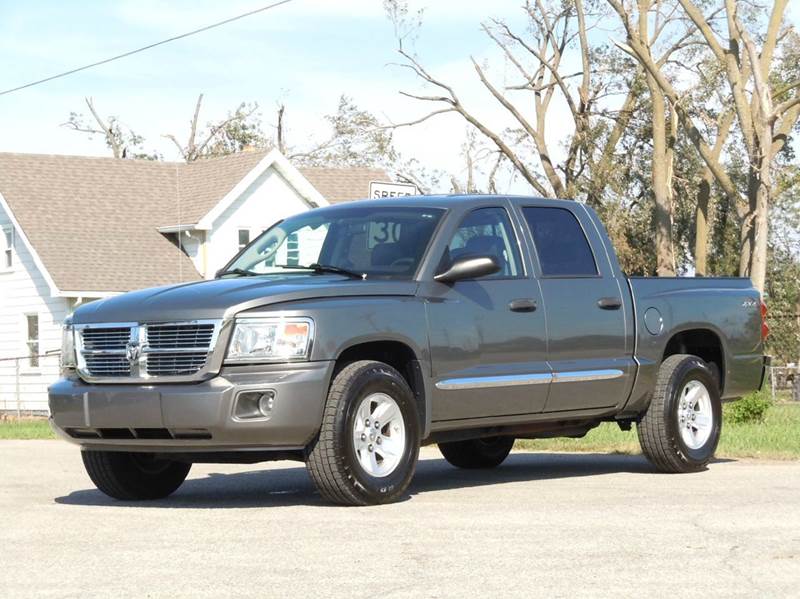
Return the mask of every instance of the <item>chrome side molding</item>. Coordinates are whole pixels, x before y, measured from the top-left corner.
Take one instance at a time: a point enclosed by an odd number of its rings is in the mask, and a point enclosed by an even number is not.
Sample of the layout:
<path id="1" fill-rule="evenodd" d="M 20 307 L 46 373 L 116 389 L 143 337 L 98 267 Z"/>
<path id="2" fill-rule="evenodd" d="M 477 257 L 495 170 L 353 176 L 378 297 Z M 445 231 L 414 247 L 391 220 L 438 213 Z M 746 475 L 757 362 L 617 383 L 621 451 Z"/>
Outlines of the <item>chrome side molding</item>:
<path id="1" fill-rule="evenodd" d="M 565 382 L 580 382 L 615 379 L 624 375 L 623 371 L 618 369 L 600 369 L 593 370 L 547 373 L 534 373 L 514 375 L 507 375 L 445 379 L 435 383 L 436 388 L 442 390 L 449 390 L 472 389 L 517 386 Z"/>
<path id="2" fill-rule="evenodd" d="M 437 382 L 436 387 L 443 390 L 502 387 L 526 385 L 542 384 L 551 382 L 553 376 L 549 373 L 530 373 L 532 374 L 509 375 L 478 377 L 471 377 L 447 379 Z"/>
<path id="3" fill-rule="evenodd" d="M 616 369 L 606 369 L 602 370 L 593 370 L 566 372 L 557 372 L 553 374 L 553 382 L 578 382 L 604 380 L 614 379 L 623 376 L 623 371 Z"/>

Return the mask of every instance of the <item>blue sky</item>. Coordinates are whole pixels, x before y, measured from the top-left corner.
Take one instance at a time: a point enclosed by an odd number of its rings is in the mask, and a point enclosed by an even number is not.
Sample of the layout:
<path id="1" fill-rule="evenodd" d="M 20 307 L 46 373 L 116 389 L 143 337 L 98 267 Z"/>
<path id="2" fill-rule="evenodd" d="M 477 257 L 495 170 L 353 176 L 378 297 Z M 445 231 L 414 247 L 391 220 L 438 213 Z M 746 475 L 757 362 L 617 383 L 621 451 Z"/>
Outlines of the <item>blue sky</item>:
<path id="1" fill-rule="evenodd" d="M 412 73 L 389 64 L 398 59 L 392 26 L 383 13 L 382 0 L 294 0 L 290 4 L 116 62 L 0 98 L 0 151 L 107 155 L 102 139 L 92 140 L 60 126 L 72 111 L 83 110 L 83 96 L 92 96 L 103 115 L 115 114 L 147 139 L 147 149 L 158 149 L 170 160 L 177 156 L 163 134 L 172 133 L 184 138 L 198 93 L 206 94 L 203 119 L 219 118 L 242 101 L 259 102 L 264 120 L 272 120 L 277 101 L 286 103 L 289 142 L 300 146 L 309 138 L 324 136 L 323 116 L 334 111 L 340 94 L 348 94 L 361 106 L 396 123 L 423 115 L 428 106 L 402 98 L 398 90 L 423 91 Z M 117 54 L 266 5 L 270 0 L 170 0 L 134 0 L 65 2 L 53 0 L 0 0 L 0 52 L 4 59 L 0 75 L 1 90 Z M 521 0 L 410 0 L 413 8 L 424 8 L 424 23 L 415 47 L 424 65 L 433 73 L 454 85 L 465 104 L 498 131 L 511 122 L 478 82 L 468 57 L 490 63 L 489 74 L 495 83 L 517 82 L 511 69 L 479 29 L 480 22 L 492 16 L 503 17 L 515 29 L 524 33 L 526 24 Z M 458 155 L 466 128 L 459 116 L 448 115 L 428 122 L 424 127 L 398 130 L 395 137 L 402 152 L 427 166 L 457 173 L 464 167 Z M 555 105 L 548 134 L 554 154 L 570 122 L 564 106 Z M 792 0 L 789 11 L 792 21 L 800 22 L 800 0 Z"/>
<path id="2" fill-rule="evenodd" d="M 299 143 L 323 130 L 322 116 L 335 110 L 340 94 L 349 94 L 361 106 L 397 122 L 423 114 L 426 107 L 403 99 L 397 91 L 420 89 L 410 72 L 388 64 L 397 60 L 393 28 L 385 16 L 381 0 L 295 0 L 288 5 L 100 67 L 0 98 L 0 151 L 106 155 L 102 140 L 91 141 L 61 126 L 71 110 L 82 111 L 84 95 L 92 95 L 102 114 L 115 114 L 149 140 L 147 145 L 175 158 L 169 143 L 160 136 L 167 133 L 185 134 L 197 94 L 206 93 L 205 117 L 219 117 L 242 101 L 257 101 L 265 119 L 272 118 L 276 101 L 286 102 L 290 142 Z M 262 6 L 269 0 L 227 2 L 131 0 L 114 2 L 0 1 L 0 51 L 4 57 L 4 67 L 0 72 L 0 88 L 8 88 L 119 53 Z M 487 39 L 479 31 L 479 22 L 489 16 L 502 16 L 523 28 L 524 16 L 516 0 L 488 4 L 480 1 L 434 0 L 412 3 L 425 9 L 424 25 L 415 47 L 429 69 L 457 84 L 478 112 L 495 110 L 478 86 L 467 58 L 471 53 L 481 60 L 494 54 Z M 457 117 L 447 117 L 422 129 L 404 130 L 397 135 L 402 150 L 435 168 L 460 168 L 456 155 L 463 139 L 464 125 Z"/>

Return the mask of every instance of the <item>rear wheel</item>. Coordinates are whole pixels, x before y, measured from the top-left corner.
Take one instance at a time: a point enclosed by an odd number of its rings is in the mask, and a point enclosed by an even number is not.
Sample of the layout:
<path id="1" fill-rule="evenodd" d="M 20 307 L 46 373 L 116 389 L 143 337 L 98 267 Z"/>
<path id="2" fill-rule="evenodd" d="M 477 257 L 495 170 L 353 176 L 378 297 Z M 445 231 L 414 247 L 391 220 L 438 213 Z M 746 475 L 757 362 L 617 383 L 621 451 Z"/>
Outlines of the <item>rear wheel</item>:
<path id="1" fill-rule="evenodd" d="M 161 458 L 149 453 L 82 450 L 82 457 L 85 468 L 95 486 L 106 495 L 119 500 L 152 500 L 167 497 L 180 487 L 190 470 L 192 464 Z"/>
<path id="2" fill-rule="evenodd" d="M 509 454 L 515 441 L 514 437 L 491 437 L 459 441 L 438 443 L 438 446 L 443 456 L 453 466 L 466 469 L 484 469 L 493 468 L 501 464 Z"/>
<path id="3" fill-rule="evenodd" d="M 692 472 L 704 469 L 713 457 L 720 437 L 722 421 L 721 403 L 717 381 L 707 363 L 697 356 L 680 354 L 668 357 L 661 365 L 650 405 L 636 428 L 643 453 L 662 472 Z"/>

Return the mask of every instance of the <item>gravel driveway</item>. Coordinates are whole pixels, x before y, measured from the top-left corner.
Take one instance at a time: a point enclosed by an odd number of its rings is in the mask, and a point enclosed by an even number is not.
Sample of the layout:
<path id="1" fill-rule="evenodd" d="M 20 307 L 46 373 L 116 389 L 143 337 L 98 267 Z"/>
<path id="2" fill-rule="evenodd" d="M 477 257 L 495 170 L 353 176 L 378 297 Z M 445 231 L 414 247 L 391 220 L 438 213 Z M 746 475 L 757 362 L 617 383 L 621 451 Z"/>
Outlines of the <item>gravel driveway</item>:
<path id="1" fill-rule="evenodd" d="M 514 453 L 499 469 L 489 472 L 459 471 L 447 465 L 435 449 L 425 449 L 407 500 L 397 504 L 365 508 L 332 507 L 321 502 L 301 464 L 285 462 L 253 466 L 197 465 L 182 488 L 168 500 L 136 504 L 111 501 L 94 489 L 83 470 L 78 449 L 60 441 L 0 441 L 0 597 L 41 596 L 170 597 L 344 597 L 348 598 L 506 596 L 797 596 L 800 592 L 800 462 L 717 461 L 706 472 L 687 475 L 656 475 L 640 456 Z"/>

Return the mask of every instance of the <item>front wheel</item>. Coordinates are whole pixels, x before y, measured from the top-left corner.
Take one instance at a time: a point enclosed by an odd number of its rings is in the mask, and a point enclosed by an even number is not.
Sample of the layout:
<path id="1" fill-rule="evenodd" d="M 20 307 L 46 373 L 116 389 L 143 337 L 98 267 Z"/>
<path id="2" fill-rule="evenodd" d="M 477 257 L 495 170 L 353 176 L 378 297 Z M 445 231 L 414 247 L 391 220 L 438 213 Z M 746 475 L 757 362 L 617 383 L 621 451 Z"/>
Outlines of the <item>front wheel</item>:
<path id="1" fill-rule="evenodd" d="M 489 437 L 462 441 L 444 442 L 438 444 L 441 453 L 450 464 L 457 467 L 467 469 L 484 469 L 493 468 L 501 464 L 509 454 L 514 444 L 514 437 Z"/>
<path id="2" fill-rule="evenodd" d="M 309 473 L 323 497 L 332 502 L 347 505 L 366 505 L 392 502 L 399 498 L 407 489 L 415 470 L 420 444 L 420 430 L 414 395 L 404 378 L 392 366 L 376 361 L 358 361 L 348 365 L 337 374 L 330 387 L 319 434 L 306 450 L 306 464 Z"/>
<path id="3" fill-rule="evenodd" d="M 190 471 L 191 464 L 162 458 L 148 453 L 83 450 L 82 457 L 85 468 L 92 481 L 99 490 L 112 498 L 122 500 L 152 500 L 167 497 L 180 487 Z"/>
<path id="4" fill-rule="evenodd" d="M 668 357 L 660 367 L 651 403 L 637 427 L 638 436 L 643 453 L 662 472 L 692 472 L 704 469 L 713 457 L 720 437 L 722 421 L 721 401 L 717 381 L 707 363 L 697 356 L 680 354 Z"/>

